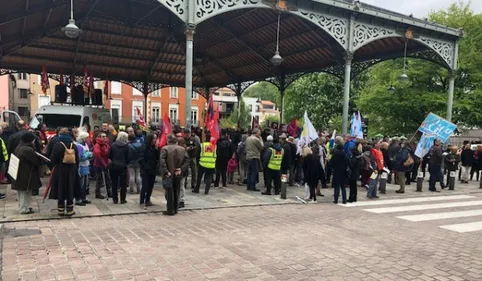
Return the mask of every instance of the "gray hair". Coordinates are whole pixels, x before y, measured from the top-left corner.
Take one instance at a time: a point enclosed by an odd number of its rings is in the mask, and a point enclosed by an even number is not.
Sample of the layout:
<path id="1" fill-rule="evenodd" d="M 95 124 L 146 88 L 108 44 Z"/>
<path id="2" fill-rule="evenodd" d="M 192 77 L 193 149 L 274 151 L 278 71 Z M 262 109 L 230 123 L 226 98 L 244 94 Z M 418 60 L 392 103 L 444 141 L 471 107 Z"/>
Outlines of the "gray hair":
<path id="1" fill-rule="evenodd" d="M 119 132 L 117 136 L 117 139 L 115 140 L 127 143 L 128 141 L 128 134 L 125 132 Z"/>
<path id="2" fill-rule="evenodd" d="M 341 136 L 337 136 L 335 139 L 335 143 L 338 145 L 344 145 L 344 141 L 342 137 Z"/>
<path id="3" fill-rule="evenodd" d="M 90 137 L 89 136 L 89 133 L 88 133 L 84 131 L 80 131 L 80 133 L 78 135 L 76 140 L 78 141 L 76 142 L 84 142 L 86 138 Z"/>
<path id="4" fill-rule="evenodd" d="M 254 128 L 252 131 L 252 134 L 256 134 L 260 133 L 260 130 L 258 128 Z"/>

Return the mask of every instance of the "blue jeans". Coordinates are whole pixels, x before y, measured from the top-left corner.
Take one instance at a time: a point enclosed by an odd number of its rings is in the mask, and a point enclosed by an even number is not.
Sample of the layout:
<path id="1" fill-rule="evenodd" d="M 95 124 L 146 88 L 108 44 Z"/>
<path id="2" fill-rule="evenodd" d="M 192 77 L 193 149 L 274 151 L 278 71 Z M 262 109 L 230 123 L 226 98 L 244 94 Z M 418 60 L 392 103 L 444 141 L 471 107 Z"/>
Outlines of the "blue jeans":
<path id="1" fill-rule="evenodd" d="M 370 179 L 369 186 L 368 190 L 367 197 L 370 198 L 377 196 L 377 188 L 380 175 L 378 173 L 376 179 Z"/>
<path id="2" fill-rule="evenodd" d="M 247 189 L 249 190 L 253 190 L 256 188 L 257 176 L 259 171 L 258 168 L 258 164 L 259 160 L 257 159 L 249 159 L 248 162 L 248 168 L 247 185 Z"/>

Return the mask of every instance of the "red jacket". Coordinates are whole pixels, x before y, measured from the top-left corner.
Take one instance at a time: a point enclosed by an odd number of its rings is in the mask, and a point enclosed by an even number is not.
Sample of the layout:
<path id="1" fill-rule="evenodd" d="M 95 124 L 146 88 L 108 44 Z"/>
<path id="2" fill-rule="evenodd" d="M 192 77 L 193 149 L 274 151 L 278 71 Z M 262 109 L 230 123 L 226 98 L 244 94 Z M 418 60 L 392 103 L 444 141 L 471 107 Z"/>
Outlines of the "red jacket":
<path id="1" fill-rule="evenodd" d="M 107 138 L 97 138 L 96 141 L 96 145 L 95 143 L 93 151 L 94 161 L 94 167 L 102 168 L 106 169 L 109 162 L 109 155 L 110 149 L 109 142 Z"/>
<path id="2" fill-rule="evenodd" d="M 382 171 L 384 168 L 384 161 L 383 154 L 380 150 L 376 149 L 371 149 L 371 152 L 375 158 L 377 165 L 377 167 L 378 171 Z"/>

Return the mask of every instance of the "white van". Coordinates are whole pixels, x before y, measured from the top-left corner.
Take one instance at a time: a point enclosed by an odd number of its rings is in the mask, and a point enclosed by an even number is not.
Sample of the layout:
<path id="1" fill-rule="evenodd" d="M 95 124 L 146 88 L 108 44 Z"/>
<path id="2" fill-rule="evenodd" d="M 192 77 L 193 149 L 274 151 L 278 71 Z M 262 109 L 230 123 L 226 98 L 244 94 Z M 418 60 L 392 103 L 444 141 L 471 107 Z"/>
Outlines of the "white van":
<path id="1" fill-rule="evenodd" d="M 100 129 L 103 123 L 107 123 L 112 124 L 112 118 L 109 110 L 99 106 L 88 106 L 66 105 L 44 105 L 46 106 L 41 106 L 35 116 L 39 123 L 45 123 L 49 132 L 54 131 L 59 127 L 66 127 L 68 128 L 81 127 L 86 124 L 90 124 L 92 132 L 97 125 Z"/>

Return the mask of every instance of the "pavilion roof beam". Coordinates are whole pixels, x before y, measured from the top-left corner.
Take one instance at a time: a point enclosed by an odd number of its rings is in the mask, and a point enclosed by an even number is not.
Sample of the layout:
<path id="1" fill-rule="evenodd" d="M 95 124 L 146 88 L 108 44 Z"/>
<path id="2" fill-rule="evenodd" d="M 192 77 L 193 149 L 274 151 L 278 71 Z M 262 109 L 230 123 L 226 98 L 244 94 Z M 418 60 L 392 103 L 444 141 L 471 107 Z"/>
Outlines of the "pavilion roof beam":
<path id="1" fill-rule="evenodd" d="M 16 12 L 0 15 L 0 26 L 17 20 L 22 19 L 31 15 L 58 7 L 63 5 L 70 4 L 70 0 L 58 0 L 54 1 L 44 1 L 47 3 L 44 3 L 32 6 L 27 9 Z"/>
<path id="2" fill-rule="evenodd" d="M 292 35 L 288 37 L 283 38 L 281 41 L 289 40 L 306 34 L 314 32 L 313 30 L 308 30 L 306 31 L 301 33 L 297 33 Z M 217 58 L 219 60 L 221 60 L 232 57 L 248 52 L 248 50 L 243 50 L 243 51 L 233 54 L 229 54 L 229 55 Z M 269 43 L 265 45 L 257 47 L 256 49 L 258 52 L 263 50 L 270 45 L 276 43 L 272 42 L 274 43 Z M 331 52 L 331 47 L 330 50 Z M 281 42 L 280 43 L 281 45 Z"/>
<path id="3" fill-rule="evenodd" d="M 24 17 L 23 25 L 22 30 L 22 38 L 24 35 L 27 22 L 27 18 L 29 17 Z M 29 5 L 29 0 L 25 0 L 26 4 L 25 5 L 25 11 L 27 11 L 28 13 Z"/>
<path id="4" fill-rule="evenodd" d="M 104 53 L 100 54 L 94 50 L 87 50 L 83 49 L 78 51 L 78 55 L 91 55 L 101 57 L 110 58 L 123 59 L 127 59 L 146 62 L 151 64 L 152 60 L 143 56 L 139 56 L 128 54 L 122 54 Z M 49 50 L 56 50 L 66 52 L 72 52 L 72 49 L 68 48 L 68 47 L 48 45 L 32 45 L 29 47 L 38 49 Z M 183 60 L 163 59 L 159 59 L 159 62 L 176 65 L 184 66 Z"/>
<path id="5" fill-rule="evenodd" d="M 91 6 L 81 24 L 80 29 L 82 29 L 88 20 L 89 16 L 96 6 L 99 1 L 100 0 L 96 0 L 94 4 Z M 77 39 L 76 48 L 72 65 L 72 69 L 74 69 L 76 64 L 77 58 L 78 53 L 82 35 L 80 34 Z"/>
<path id="6" fill-rule="evenodd" d="M 273 72 L 270 66 L 267 65 L 271 65 L 271 62 L 260 54 L 248 44 L 243 40 L 235 33 L 230 30 L 222 25 L 222 22 L 221 22 L 215 18 L 213 18 L 226 32 L 230 34 L 230 36 L 234 37 L 236 41 L 237 41 L 251 51 L 257 56 L 264 62 L 263 67 L 265 68 L 275 76 L 277 76 L 279 75 L 274 72 Z"/>
<path id="7" fill-rule="evenodd" d="M 112 44 L 109 46 L 114 47 L 124 49 L 131 51 L 137 51 L 135 50 L 147 52 L 157 53 L 159 50 L 147 48 L 131 46 L 129 46 L 121 44 Z M 83 43 L 94 45 L 94 49 L 96 47 L 106 47 L 109 45 L 102 44 L 102 42 L 100 42 L 89 40 L 85 40 L 84 38 Z M 181 56 L 185 56 L 185 53 L 181 53 L 169 52 L 165 51 L 162 53 L 169 55 Z M 55 36 L 48 37 L 53 39 L 67 41 L 70 40 L 67 38 Z M 49 44 L 44 44 L 47 45 L 51 45 Z"/>
<path id="8" fill-rule="evenodd" d="M 169 17 L 169 30 L 168 34 L 169 34 L 164 40 L 164 41 L 159 49 L 158 53 L 155 59 L 152 63 L 150 67 L 146 78 L 146 82 L 150 82 L 149 81 L 151 78 L 154 70 L 156 66 L 157 66 L 169 43 L 169 41 L 172 37 L 171 32 L 172 34 L 172 26 L 171 24 L 172 20 L 172 16 L 169 12 L 168 18 Z"/>
<path id="9" fill-rule="evenodd" d="M 263 25 L 255 29 L 242 34 L 237 34 L 237 36 L 238 37 L 241 38 L 245 36 L 247 36 L 251 34 L 259 31 L 265 28 L 267 28 L 274 25 L 277 25 L 277 22 L 270 22 L 270 23 Z M 204 48 L 207 49 L 224 44 L 237 39 L 236 38 L 236 37 L 231 37 L 233 38 L 230 38 L 221 42 L 212 44 Z M 222 28 L 229 31 L 229 30 L 226 26 L 226 22 L 222 22 L 219 20 L 216 21 L 219 22 L 218 26 L 215 28 Z M 282 15 L 282 20 L 283 18 L 283 13 Z"/>
<path id="10" fill-rule="evenodd" d="M 12 54 L 8 56 L 10 57 L 14 57 L 30 59 L 35 60 L 44 60 L 48 62 L 52 61 L 53 62 L 67 63 L 71 63 L 71 59 L 66 59 L 54 58 L 46 56 L 32 55 L 16 54 Z M 146 69 L 141 67 L 136 67 L 131 65 L 117 64 L 113 64 L 111 63 L 107 64 L 96 62 L 89 61 L 89 65 L 98 66 L 108 68 L 118 68 L 123 70 L 127 70 L 131 69 L 133 70 L 145 72 Z M 155 72 L 160 73 L 172 75 L 183 75 L 186 73 L 182 72 L 163 72 L 157 71 Z M 86 64 L 86 62 L 79 62 L 79 64 Z M 4 63 L 7 64 L 9 63 Z"/>
<path id="11" fill-rule="evenodd" d="M 146 18 L 156 11 L 158 9 L 162 6 L 160 5 L 155 8 L 151 10 L 141 18 L 134 23 L 133 25 L 134 27 L 138 25 L 137 24 L 141 22 Z M 130 27 L 126 27 L 123 32 L 118 36 L 123 37 L 129 28 Z M 74 74 L 82 68 L 78 68 L 74 71 L 73 72 Z M 113 44 L 113 41 L 112 39 L 109 45 L 109 47 L 112 42 Z M 99 55 L 102 51 L 103 50 L 99 50 Z M 87 64 L 90 62 L 88 61 L 84 63 Z"/>
<path id="12" fill-rule="evenodd" d="M 50 8 L 48 13 L 47 14 L 45 21 L 43 27 L 44 25 L 44 29 L 45 29 L 50 19 L 50 18 L 53 8 Z M 57 2 L 55 1 L 57 0 L 52 0 L 53 3 Z"/>

